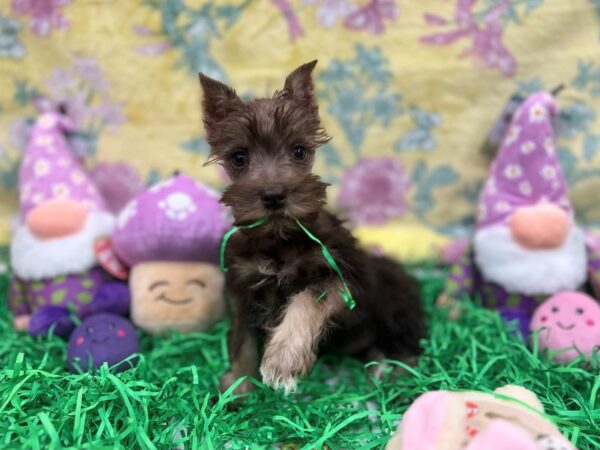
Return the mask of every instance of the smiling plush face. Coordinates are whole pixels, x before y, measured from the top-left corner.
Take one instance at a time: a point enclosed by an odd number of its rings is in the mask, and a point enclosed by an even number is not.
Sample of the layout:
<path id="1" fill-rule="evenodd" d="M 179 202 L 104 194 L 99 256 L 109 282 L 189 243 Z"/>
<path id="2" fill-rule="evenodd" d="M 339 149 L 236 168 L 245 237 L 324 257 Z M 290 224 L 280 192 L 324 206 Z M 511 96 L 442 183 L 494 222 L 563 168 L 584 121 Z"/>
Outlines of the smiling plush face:
<path id="1" fill-rule="evenodd" d="M 531 330 L 543 329 L 539 336 L 539 342 L 540 348 L 553 350 L 568 349 L 570 350 L 556 354 L 555 359 L 561 362 L 568 362 L 582 353 L 589 358 L 595 347 L 600 347 L 600 305 L 593 299 L 587 295 L 575 292 L 565 292 L 552 297 L 545 302 L 536 310 L 531 323 Z"/>
<path id="2" fill-rule="evenodd" d="M 132 296 L 131 313 L 132 321 L 139 327 L 151 334 L 157 334 L 170 330 L 182 332 L 204 331 L 223 318 L 225 313 L 225 304 L 223 296 L 224 278 L 216 265 L 205 263 L 171 262 L 149 262 L 136 265 L 131 272 L 130 285 Z"/>
<path id="3" fill-rule="evenodd" d="M 131 323 L 123 317 L 112 314 L 103 313 L 92 316 L 81 323 L 71 335 L 68 346 L 68 369 L 76 373 L 78 369 L 87 370 L 90 364 L 95 368 L 100 367 L 105 361 L 109 367 L 115 366 L 112 371 L 119 372 L 131 368 L 131 363 L 117 364 L 133 354 L 139 352 L 139 341 L 135 330 Z"/>

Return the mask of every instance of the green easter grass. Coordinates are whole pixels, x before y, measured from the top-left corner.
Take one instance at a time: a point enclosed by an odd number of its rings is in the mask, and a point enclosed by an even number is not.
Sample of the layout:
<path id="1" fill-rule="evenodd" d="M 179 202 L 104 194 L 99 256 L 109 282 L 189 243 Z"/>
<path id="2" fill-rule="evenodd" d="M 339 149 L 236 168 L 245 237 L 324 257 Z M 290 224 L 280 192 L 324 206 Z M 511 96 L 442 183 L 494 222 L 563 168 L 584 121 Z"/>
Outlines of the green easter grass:
<path id="1" fill-rule="evenodd" d="M 74 375 L 64 371 L 65 343 L 55 337 L 34 339 L 11 330 L 10 317 L 2 301 L 0 319 L 0 448 L 46 449 L 51 448 L 99 449 L 104 448 L 147 449 L 174 449 L 173 439 L 185 449 L 298 448 L 361 449 L 383 448 L 412 399 L 424 392 L 435 389 L 478 389 L 488 391 L 508 383 L 520 384 L 534 390 L 540 397 L 548 413 L 580 450 L 600 448 L 600 361 L 593 361 L 589 366 L 579 361 L 565 367 L 553 363 L 524 344 L 505 330 L 496 314 L 468 304 L 464 316 L 456 323 L 448 322 L 440 312 L 433 312 L 430 320 L 431 337 L 423 343 L 424 353 L 418 364 L 399 377 L 386 371 L 378 382 L 357 360 L 338 358 L 322 358 L 308 377 L 299 383 L 299 391 L 287 397 L 256 382 L 258 388 L 236 412 L 227 407 L 235 398 L 230 394 L 219 395 L 217 391 L 219 376 L 226 368 L 226 324 L 221 324 L 210 334 L 171 335 L 165 338 L 142 337 L 142 360 L 136 369 L 115 376 L 104 370 L 97 375 Z M 429 307 L 442 286 L 444 272 L 422 267 L 418 272 Z M 1 301 L 5 299 L 7 274 L 0 278 Z"/>

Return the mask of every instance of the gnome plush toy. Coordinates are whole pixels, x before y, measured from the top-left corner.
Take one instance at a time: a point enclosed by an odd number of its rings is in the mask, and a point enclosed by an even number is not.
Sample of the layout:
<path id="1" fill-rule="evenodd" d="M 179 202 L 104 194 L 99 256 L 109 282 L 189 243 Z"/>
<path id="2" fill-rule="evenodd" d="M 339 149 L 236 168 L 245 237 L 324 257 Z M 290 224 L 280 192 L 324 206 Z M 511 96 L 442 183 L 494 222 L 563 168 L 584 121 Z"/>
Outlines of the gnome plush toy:
<path id="1" fill-rule="evenodd" d="M 156 334 L 171 330 L 182 332 L 203 331 L 225 316 L 224 279 L 218 265 L 221 239 L 231 223 L 216 194 L 187 176 L 177 175 L 142 193 L 129 203 L 119 215 L 113 240 L 114 248 L 118 256 L 130 267 L 131 317 L 134 324 L 149 333 Z"/>
<path id="2" fill-rule="evenodd" d="M 433 391 L 424 394 L 417 398 L 406 412 L 398 429 L 386 447 L 386 450 L 568 450 L 575 449 L 562 435 L 557 427 L 545 416 L 542 404 L 534 393 L 520 386 L 508 385 L 497 389 L 492 393 L 472 391 L 463 392 Z"/>
<path id="3" fill-rule="evenodd" d="M 484 306 L 496 308 L 505 319 L 518 321 L 523 336 L 528 334 L 530 320 L 536 307 L 548 297 L 559 292 L 582 289 L 589 275 L 596 276 L 599 265 L 598 255 L 586 243 L 585 235 L 575 222 L 565 180 L 557 159 L 552 121 L 558 110 L 554 99 L 550 94 L 543 92 L 530 96 L 515 112 L 498 154 L 491 167 L 489 176 L 481 194 L 475 235 L 460 262 L 452 268 L 442 300 L 446 302 L 466 294 L 472 297 L 481 297 Z"/>
<path id="4" fill-rule="evenodd" d="M 13 274 L 9 299 L 9 306 L 14 315 L 14 325 L 16 329 L 28 330 L 34 335 L 46 332 L 52 324 L 56 324 L 55 334 L 67 334 L 71 331 L 68 318 L 69 313 L 83 316 L 99 288 L 109 277 L 98 264 L 94 248 L 96 239 L 111 235 L 115 219 L 107 210 L 104 202 L 82 166 L 69 151 L 64 133 L 72 128 L 67 116 L 51 111 L 41 115 L 35 123 L 19 172 L 20 205 L 20 220 L 11 242 L 11 262 Z"/>

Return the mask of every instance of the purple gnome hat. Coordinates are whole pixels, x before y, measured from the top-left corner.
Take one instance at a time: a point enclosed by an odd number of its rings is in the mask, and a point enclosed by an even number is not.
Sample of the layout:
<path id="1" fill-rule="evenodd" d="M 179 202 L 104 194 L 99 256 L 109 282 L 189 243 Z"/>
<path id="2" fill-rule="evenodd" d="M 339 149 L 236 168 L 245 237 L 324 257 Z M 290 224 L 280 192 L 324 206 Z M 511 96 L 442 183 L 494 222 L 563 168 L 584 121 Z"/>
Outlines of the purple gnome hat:
<path id="1" fill-rule="evenodd" d="M 572 209 L 568 194 L 566 182 L 556 154 L 555 138 L 551 119 L 559 112 L 555 100 L 549 93 L 542 92 L 530 96 L 516 112 L 497 156 L 491 167 L 488 179 L 481 194 L 477 220 L 477 229 L 500 224 L 507 224 L 510 216 L 518 207 L 529 206 L 541 203 L 551 203 L 561 208 L 571 216 Z"/>
<path id="2" fill-rule="evenodd" d="M 221 205 L 217 194 L 191 178 L 183 175 L 178 175 L 161 183 L 140 194 L 125 207 L 118 217 L 116 229 L 113 238 L 113 244 L 118 255 L 129 267 L 144 262 L 156 261 L 193 262 L 205 262 L 218 265 L 220 243 L 224 234 L 231 226 L 231 222 L 226 213 L 225 208 Z"/>
<path id="3" fill-rule="evenodd" d="M 20 200 L 20 216 L 23 223 L 29 211 L 42 202 L 57 198 L 67 198 L 79 203 L 89 210 L 106 212 L 107 208 L 94 183 L 68 148 L 64 133 L 72 127 L 69 121 L 64 115 L 57 112 L 47 112 L 40 116 L 33 127 L 30 139 L 19 172 Z"/>

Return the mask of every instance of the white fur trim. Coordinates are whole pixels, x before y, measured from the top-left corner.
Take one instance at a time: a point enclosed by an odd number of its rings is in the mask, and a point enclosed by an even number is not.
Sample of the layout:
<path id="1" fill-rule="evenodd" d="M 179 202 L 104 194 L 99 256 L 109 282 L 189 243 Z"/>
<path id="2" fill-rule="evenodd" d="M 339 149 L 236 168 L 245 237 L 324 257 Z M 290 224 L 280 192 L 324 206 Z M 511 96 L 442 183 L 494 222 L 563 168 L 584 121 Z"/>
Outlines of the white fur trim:
<path id="1" fill-rule="evenodd" d="M 65 237 L 45 240 L 39 239 L 33 235 L 26 225 L 21 225 L 16 231 L 11 244 L 11 263 L 14 273 L 20 278 L 27 280 L 37 280 L 61 275 L 85 272 L 98 263 L 94 251 L 94 241 L 99 237 L 112 235 L 115 219 L 111 214 L 104 212 L 92 212 L 88 215 L 84 229 L 74 235 Z"/>
<path id="2" fill-rule="evenodd" d="M 501 225 L 485 228 L 476 232 L 474 240 L 475 261 L 484 279 L 500 285 L 509 292 L 530 295 L 543 294 L 550 295 L 563 290 L 576 290 L 585 282 L 587 269 L 587 257 L 584 232 L 574 225 L 563 245 L 557 249 L 545 250 L 533 250 L 522 247 L 513 240 L 508 227 Z"/>

